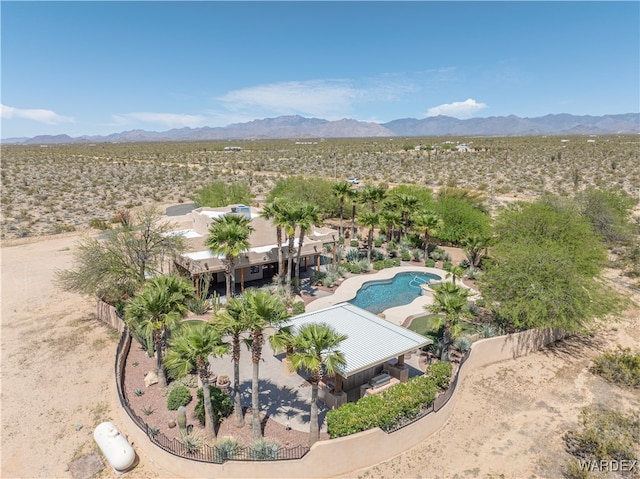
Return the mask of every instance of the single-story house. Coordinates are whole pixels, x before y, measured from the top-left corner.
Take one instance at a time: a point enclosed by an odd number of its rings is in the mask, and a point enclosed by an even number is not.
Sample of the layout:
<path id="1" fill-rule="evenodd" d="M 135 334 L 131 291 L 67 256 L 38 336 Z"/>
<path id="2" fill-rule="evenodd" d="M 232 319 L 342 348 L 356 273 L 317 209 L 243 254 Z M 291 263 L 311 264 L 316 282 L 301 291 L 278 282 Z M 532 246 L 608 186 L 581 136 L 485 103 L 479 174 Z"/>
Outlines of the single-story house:
<path id="1" fill-rule="evenodd" d="M 214 219 L 230 214 L 243 215 L 251 220 L 252 231 L 249 240 L 250 246 L 248 250 L 235 260 L 235 280 L 242 285 L 247 281 L 257 280 L 270 277 L 278 273 L 278 254 L 276 229 L 271 221 L 261 217 L 261 208 L 243 205 L 230 205 L 225 207 L 215 208 L 204 207 L 198 208 L 189 213 L 187 222 L 180 225 L 181 229 L 173 233 L 183 235 L 187 243 L 187 251 L 174 259 L 177 269 L 191 276 L 194 280 L 203 274 L 212 273 L 212 283 L 224 283 L 225 262 L 223 256 L 214 254 L 204 245 Z M 301 253 L 302 266 L 318 264 L 327 244 L 331 244 L 334 248 L 338 239 L 338 230 L 314 225 L 305 236 Z M 283 232 L 283 255 L 285 262 L 288 257 L 288 241 Z M 297 231 L 294 243 L 294 255 L 297 255 L 298 237 L 299 231 Z"/>
<path id="2" fill-rule="evenodd" d="M 347 336 L 339 348 L 346 360 L 346 365 L 339 370 L 335 377 L 327 380 L 321 385 L 320 397 L 328 407 L 336 407 L 350 400 L 356 400 L 365 395 L 378 392 L 394 384 L 407 381 L 409 376 L 409 369 L 405 362 L 405 355 L 414 353 L 420 348 L 432 343 L 430 339 L 403 327 L 399 326 L 365 310 L 345 302 L 315 311 L 303 313 L 292 318 L 290 324 L 294 330 L 307 323 L 326 323 L 338 332 Z"/>

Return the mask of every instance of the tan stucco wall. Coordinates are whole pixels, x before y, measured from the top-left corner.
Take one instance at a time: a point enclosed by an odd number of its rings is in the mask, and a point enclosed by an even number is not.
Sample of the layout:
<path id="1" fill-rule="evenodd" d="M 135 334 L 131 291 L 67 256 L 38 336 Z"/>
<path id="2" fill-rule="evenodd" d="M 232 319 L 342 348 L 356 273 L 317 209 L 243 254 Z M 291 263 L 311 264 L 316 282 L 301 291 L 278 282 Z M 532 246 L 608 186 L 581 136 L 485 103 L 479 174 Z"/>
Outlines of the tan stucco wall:
<path id="1" fill-rule="evenodd" d="M 432 413 L 420 420 L 391 434 L 375 429 L 345 437 L 316 443 L 308 454 L 300 460 L 267 462 L 241 462 L 231 461 L 221 465 L 201 463 L 176 457 L 163 451 L 152 444 L 141 430 L 124 414 L 127 423 L 119 427 L 126 432 L 137 448 L 142 449 L 145 456 L 159 467 L 178 477 L 250 478 L 325 478 L 343 474 L 388 460 L 426 440 L 444 425 L 453 411 L 458 396 L 455 390 L 449 401 L 436 413 Z M 474 343 L 470 355 L 460 370 L 458 384 L 472 371 L 493 363 L 526 355 L 565 336 L 562 332 L 549 330 L 533 330 L 520 333 L 484 339 Z"/>

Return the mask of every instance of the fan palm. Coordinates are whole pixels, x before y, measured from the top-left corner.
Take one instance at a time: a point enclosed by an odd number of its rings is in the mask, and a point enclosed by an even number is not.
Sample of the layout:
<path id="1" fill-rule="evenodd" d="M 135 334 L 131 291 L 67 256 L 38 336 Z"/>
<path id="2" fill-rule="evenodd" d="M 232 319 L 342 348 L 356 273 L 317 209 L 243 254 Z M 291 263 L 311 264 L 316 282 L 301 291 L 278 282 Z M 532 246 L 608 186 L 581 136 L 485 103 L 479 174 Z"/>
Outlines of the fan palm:
<path id="1" fill-rule="evenodd" d="M 339 234 L 342 238 L 344 235 L 343 223 L 344 211 L 344 205 L 346 198 L 348 198 L 352 189 L 351 187 L 351 183 L 344 181 L 336 183 L 332 185 L 332 192 L 334 196 L 338 198 L 339 202 L 340 219 Z"/>
<path id="2" fill-rule="evenodd" d="M 276 328 L 284 323 L 289 316 L 286 306 L 281 297 L 273 295 L 265 290 L 247 289 L 242 297 L 243 302 L 241 306 L 243 316 L 247 320 L 250 333 L 249 345 L 251 349 L 252 359 L 252 421 L 253 437 L 256 441 L 262 437 L 261 421 L 259 415 L 259 368 L 264 340 L 264 328 L 271 326 Z"/>
<path id="3" fill-rule="evenodd" d="M 295 279 L 296 289 L 300 290 L 300 271 L 301 253 L 306 233 L 311 229 L 312 225 L 317 224 L 319 220 L 319 210 L 317 206 L 309 203 L 303 203 L 300 207 L 298 219 L 298 224 L 299 232 L 297 252 L 295 272 Z"/>
<path id="4" fill-rule="evenodd" d="M 424 255 L 425 259 L 428 258 L 430 235 L 443 227 L 444 223 L 440 217 L 440 216 L 433 212 L 427 211 L 422 211 L 415 215 L 414 218 L 415 227 L 418 228 L 424 232 Z"/>
<path id="5" fill-rule="evenodd" d="M 210 227 L 208 236 L 204 243 L 209 248 L 214 255 L 221 255 L 224 257 L 227 300 L 235 294 L 235 259 L 248 250 L 250 245 L 249 240 L 253 227 L 249 224 L 251 220 L 242 215 L 229 214 L 214 219 Z"/>
<path id="6" fill-rule="evenodd" d="M 203 391 L 205 418 L 205 432 L 215 439 L 216 435 L 215 428 L 218 423 L 218 417 L 213 414 L 209 384 L 210 379 L 209 362 L 210 355 L 221 356 L 228 352 L 228 344 L 223 342 L 220 333 L 211 323 L 203 322 L 186 325 L 178 329 L 177 333 L 170 341 L 165 365 L 171 376 L 180 379 L 195 369 L 202 384 Z"/>
<path id="7" fill-rule="evenodd" d="M 166 339 L 167 332 L 178 325 L 181 319 L 188 314 L 187 302 L 195 297 L 195 292 L 193 286 L 182 278 L 168 275 L 156 277 L 149 280 L 143 287 L 129 302 L 125 308 L 125 321 L 133 329 L 141 332 L 147 340 L 147 344 L 152 344 L 156 355 L 158 379 L 161 387 L 166 387 L 167 383 L 163 360 L 163 343 Z"/>
<path id="8" fill-rule="evenodd" d="M 453 339 L 459 335 L 461 330 L 459 322 L 462 317 L 468 314 L 467 303 L 468 292 L 466 289 L 448 282 L 446 282 L 434 287 L 434 304 L 424 307 L 434 313 L 444 313 L 444 327 L 443 344 L 441 358 L 443 361 L 447 356 L 449 347 Z"/>
<path id="9" fill-rule="evenodd" d="M 261 217 L 265 219 L 271 220 L 276 229 L 276 237 L 278 253 L 278 281 L 280 285 L 284 280 L 284 267 L 282 247 L 283 247 L 283 230 L 286 221 L 284 213 L 286 206 L 285 200 L 277 198 L 274 201 L 264 206 L 261 213 Z"/>
<path id="10" fill-rule="evenodd" d="M 249 329 L 249 325 L 244 313 L 244 300 L 241 298 L 232 298 L 227 302 L 225 310 L 216 314 L 213 319 L 213 324 L 220 333 L 231 337 L 231 353 L 234 366 L 233 388 L 234 400 L 234 409 L 235 425 L 239 428 L 244 426 L 244 415 L 242 410 L 240 386 L 240 360 L 242 335 Z"/>
<path id="11" fill-rule="evenodd" d="M 310 428 L 309 445 L 312 446 L 319 438 L 318 407 L 317 403 L 319 382 L 324 374 L 334 375 L 341 367 L 347 365 L 343 354 L 338 348 L 347 336 L 339 333 L 326 323 L 308 323 L 299 327 L 291 339 L 294 351 L 290 356 L 291 363 L 296 370 L 304 370 L 310 373 L 309 381 L 312 386 L 312 391 L 310 411 Z"/>
<path id="12" fill-rule="evenodd" d="M 374 228 L 378 226 L 380 221 L 380 214 L 375 212 L 367 212 L 362 213 L 359 217 L 359 222 L 364 226 L 369 228 L 368 236 L 367 251 L 367 257 L 370 262 L 371 259 L 371 254 L 373 243 Z"/>

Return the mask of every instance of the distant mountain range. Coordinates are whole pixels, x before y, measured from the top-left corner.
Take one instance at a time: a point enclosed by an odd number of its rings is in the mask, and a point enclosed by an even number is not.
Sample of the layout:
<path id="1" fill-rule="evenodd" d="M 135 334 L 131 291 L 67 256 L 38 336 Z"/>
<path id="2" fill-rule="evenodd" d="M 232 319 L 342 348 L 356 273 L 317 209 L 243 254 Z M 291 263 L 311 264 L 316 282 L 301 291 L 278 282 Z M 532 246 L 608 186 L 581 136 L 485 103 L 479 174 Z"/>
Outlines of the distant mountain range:
<path id="1" fill-rule="evenodd" d="M 190 141 L 256 139 L 284 139 L 392 137 L 403 136 L 411 137 L 450 136 L 500 136 L 636 134 L 640 134 L 640 112 L 614 115 L 594 116 L 579 116 L 568 114 L 554 114 L 533 118 L 521 118 L 513 115 L 462 120 L 445 116 L 430 117 L 422 119 L 407 118 L 395 120 L 383 124 L 346 119 L 335 121 L 297 116 L 283 116 L 234 124 L 224 127 L 209 127 L 173 129 L 161 132 L 134 130 L 103 136 L 91 136 L 71 137 L 67 135 L 43 135 L 30 138 L 10 138 L 1 140 L 3 144 L 64 144 L 69 143 Z"/>

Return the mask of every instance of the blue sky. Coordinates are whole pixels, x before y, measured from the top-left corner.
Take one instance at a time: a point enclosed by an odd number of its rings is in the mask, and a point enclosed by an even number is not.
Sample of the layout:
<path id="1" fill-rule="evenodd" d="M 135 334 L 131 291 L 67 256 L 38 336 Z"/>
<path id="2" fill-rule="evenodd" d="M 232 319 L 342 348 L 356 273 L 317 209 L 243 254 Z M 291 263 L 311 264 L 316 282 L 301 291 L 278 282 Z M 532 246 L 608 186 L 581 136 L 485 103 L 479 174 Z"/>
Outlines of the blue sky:
<path id="1" fill-rule="evenodd" d="M 106 134 L 139 128 L 158 131 L 184 127 L 219 126 L 256 119 L 295 114 L 332 120 L 346 118 L 382 123 L 399 118 L 422 118 L 440 114 L 463 118 L 511 115 L 534 117 L 554 113 L 601 115 L 640 112 L 640 2 L 62 2 L 15 2 L 1 1 L 1 71 L 2 138 L 68 133 L 72 136 Z"/>

